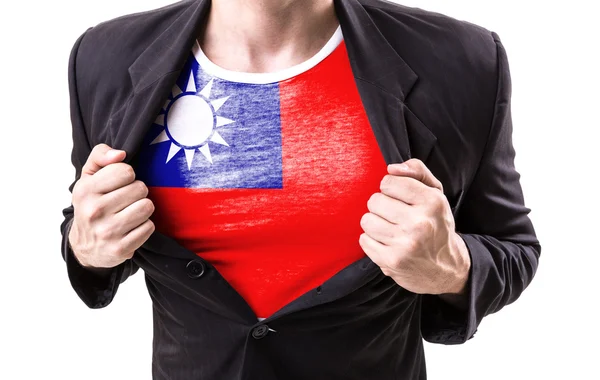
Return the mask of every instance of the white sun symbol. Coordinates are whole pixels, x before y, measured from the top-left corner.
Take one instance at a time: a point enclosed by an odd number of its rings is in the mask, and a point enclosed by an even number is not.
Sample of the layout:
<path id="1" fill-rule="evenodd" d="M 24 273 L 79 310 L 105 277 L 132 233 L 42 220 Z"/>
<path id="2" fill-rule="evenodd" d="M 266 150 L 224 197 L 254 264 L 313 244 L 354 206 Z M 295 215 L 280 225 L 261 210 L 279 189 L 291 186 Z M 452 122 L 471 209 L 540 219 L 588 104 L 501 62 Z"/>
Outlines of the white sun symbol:
<path id="1" fill-rule="evenodd" d="M 213 162 L 208 142 L 230 146 L 215 129 L 233 123 L 234 121 L 215 114 L 223 104 L 228 100 L 229 96 L 209 101 L 213 83 L 212 79 L 201 91 L 197 92 L 193 71 L 192 70 L 185 91 L 181 91 L 178 85 L 173 86 L 172 99 L 166 102 L 161 113 L 154 123 L 165 128 L 149 145 L 169 141 L 171 142 L 166 164 L 181 150 L 184 150 L 188 168 L 190 171 L 195 151 L 200 151 L 211 163 Z"/>

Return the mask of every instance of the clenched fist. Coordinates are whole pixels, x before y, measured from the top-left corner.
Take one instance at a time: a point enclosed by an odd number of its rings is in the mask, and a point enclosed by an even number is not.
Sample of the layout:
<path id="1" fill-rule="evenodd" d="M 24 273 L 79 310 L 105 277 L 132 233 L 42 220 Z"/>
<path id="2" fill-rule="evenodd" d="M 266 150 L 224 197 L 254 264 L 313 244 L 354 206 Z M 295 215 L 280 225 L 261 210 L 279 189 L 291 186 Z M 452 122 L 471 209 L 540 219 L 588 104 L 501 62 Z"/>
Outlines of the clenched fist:
<path id="1" fill-rule="evenodd" d="M 443 192 L 442 185 L 422 162 L 416 159 L 411 159 L 402 164 L 388 165 L 388 174 L 383 179 L 380 186 L 381 192 L 373 194 L 367 205 L 369 212 L 362 216 L 360 223 L 365 233 L 361 234 L 359 242 L 364 251 L 381 269 L 384 274 L 392 278 L 401 286 L 415 293 L 445 295 L 459 295 L 465 291 L 471 264 L 469 253 L 463 240 L 455 231 L 455 225 L 449 204 Z"/>
<path id="2" fill-rule="evenodd" d="M 154 206 L 151 200 L 147 198 L 148 190 L 143 182 L 135 179 L 135 173 L 131 165 L 121 162 L 125 157 L 126 151 L 111 149 L 107 144 L 100 144 L 94 147 L 82 169 L 81 177 L 75 184 L 72 194 L 72 202 L 74 210 L 74 218 L 68 238 L 76 258 L 84 267 L 95 268 L 112 268 L 132 257 L 136 249 L 140 247 L 154 231 L 154 224 L 149 218 L 154 211 Z"/>

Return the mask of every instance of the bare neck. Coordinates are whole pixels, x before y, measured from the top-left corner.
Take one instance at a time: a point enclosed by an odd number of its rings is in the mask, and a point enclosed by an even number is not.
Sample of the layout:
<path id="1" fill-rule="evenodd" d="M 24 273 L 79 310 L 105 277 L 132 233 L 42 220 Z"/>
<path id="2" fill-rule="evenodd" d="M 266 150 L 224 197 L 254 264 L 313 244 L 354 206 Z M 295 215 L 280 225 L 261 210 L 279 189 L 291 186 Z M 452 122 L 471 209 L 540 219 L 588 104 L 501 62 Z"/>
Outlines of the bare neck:
<path id="1" fill-rule="evenodd" d="M 251 72 L 271 72 L 281 70 L 304 61 L 316 54 L 333 34 L 339 24 L 334 9 L 333 0 L 213 0 L 205 28 L 199 38 L 200 45 L 208 58 L 216 64 L 228 70 Z"/>

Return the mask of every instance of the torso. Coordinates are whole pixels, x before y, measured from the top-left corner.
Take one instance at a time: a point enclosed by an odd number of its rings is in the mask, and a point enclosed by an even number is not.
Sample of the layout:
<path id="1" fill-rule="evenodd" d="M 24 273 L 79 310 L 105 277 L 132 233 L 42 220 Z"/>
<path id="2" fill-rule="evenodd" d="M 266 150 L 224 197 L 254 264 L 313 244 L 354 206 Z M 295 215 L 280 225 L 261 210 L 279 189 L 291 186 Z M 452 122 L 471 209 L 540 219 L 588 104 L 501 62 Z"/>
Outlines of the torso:
<path id="1" fill-rule="evenodd" d="M 351 263 L 365 256 L 357 240 L 362 231 L 359 224 L 369 197 L 379 190 L 379 184 L 386 172 L 386 166 L 367 119 L 352 74 L 343 40 L 315 66 L 289 78 L 258 75 L 248 76 L 250 82 L 266 81 L 270 83 L 242 83 L 244 76 L 221 78 L 197 62 L 201 61 L 213 69 L 196 45 L 157 121 L 150 130 L 139 156 L 138 177 L 147 184 L 156 209 L 152 218 L 158 230 L 170 236 L 211 263 L 248 303 L 259 318 L 267 317 L 297 297 L 318 286 Z"/>

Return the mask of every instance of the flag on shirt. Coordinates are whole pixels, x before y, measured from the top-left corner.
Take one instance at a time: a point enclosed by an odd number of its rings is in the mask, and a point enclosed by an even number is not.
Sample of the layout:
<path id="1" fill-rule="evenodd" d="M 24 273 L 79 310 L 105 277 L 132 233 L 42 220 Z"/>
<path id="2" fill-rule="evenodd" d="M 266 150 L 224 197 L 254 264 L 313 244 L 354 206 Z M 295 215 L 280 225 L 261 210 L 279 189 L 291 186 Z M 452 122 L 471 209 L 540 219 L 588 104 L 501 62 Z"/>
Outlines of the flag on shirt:
<path id="1" fill-rule="evenodd" d="M 224 75 L 205 69 L 212 64 L 196 50 L 191 53 L 177 81 L 145 138 L 135 169 L 138 178 L 146 183 L 155 208 L 152 218 L 157 230 L 171 237 L 212 264 L 248 303 L 258 317 L 267 317 L 302 294 L 317 287 L 348 265 L 366 256 L 358 243 L 361 216 L 368 211 L 366 204 L 372 194 L 379 191 L 379 182 L 388 171 L 365 113 L 355 84 L 344 43 L 339 41 L 310 65 L 300 65 L 285 75 L 242 74 L 220 70 Z"/>

